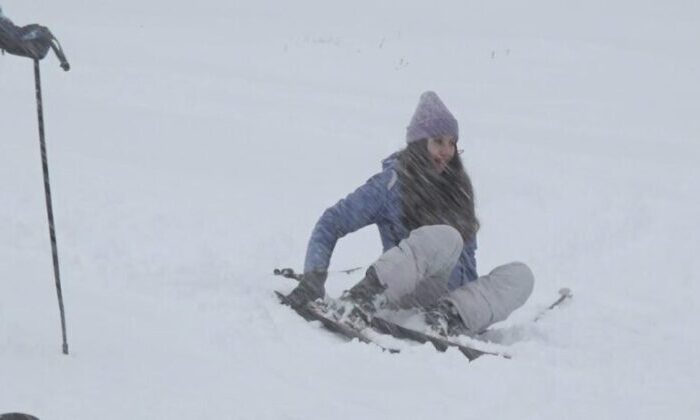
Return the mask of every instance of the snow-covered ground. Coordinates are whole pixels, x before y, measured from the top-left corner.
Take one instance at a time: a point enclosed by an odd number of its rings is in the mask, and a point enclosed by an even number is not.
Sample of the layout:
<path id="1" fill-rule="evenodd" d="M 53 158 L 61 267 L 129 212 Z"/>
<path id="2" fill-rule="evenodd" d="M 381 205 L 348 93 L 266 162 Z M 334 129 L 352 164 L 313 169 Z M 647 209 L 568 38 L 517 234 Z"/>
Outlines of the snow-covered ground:
<path id="1" fill-rule="evenodd" d="M 203 0 L 196 3 L 124 0 L 119 2 L 1 0 L 3 11 L 20 25 L 37 21 L 49 26 L 62 42 L 74 70 L 64 74 L 53 56 L 42 62 L 47 136 L 71 355 L 63 357 L 43 197 L 31 61 L 0 55 L 0 412 L 23 411 L 50 419 L 184 419 L 189 418 L 332 419 L 697 419 L 700 415 L 699 261 L 700 65 L 700 3 L 695 1 L 641 2 L 628 0 L 576 2 L 541 1 L 448 2 Z M 430 346 L 404 345 L 401 355 L 384 354 L 374 346 L 343 342 L 277 304 L 272 290 L 292 290 L 292 282 L 271 276 L 273 267 L 301 267 L 310 230 L 322 211 L 379 170 L 381 159 L 402 146 L 406 127 L 421 91 L 436 90 L 461 122 L 463 156 L 475 186 L 482 225 L 477 256 L 480 272 L 514 259 L 529 262 L 537 277 L 532 299 L 499 327 L 513 360 L 484 357 L 470 364 L 459 352 L 436 353 Z M 346 238 L 337 246 L 332 269 L 369 264 L 381 251 L 376 229 L 368 228 Z M 559 287 L 570 286 L 576 295 L 570 305 L 534 325 L 526 321 L 553 300 Z M 328 291 L 336 294 L 362 274 L 331 276 Z"/>

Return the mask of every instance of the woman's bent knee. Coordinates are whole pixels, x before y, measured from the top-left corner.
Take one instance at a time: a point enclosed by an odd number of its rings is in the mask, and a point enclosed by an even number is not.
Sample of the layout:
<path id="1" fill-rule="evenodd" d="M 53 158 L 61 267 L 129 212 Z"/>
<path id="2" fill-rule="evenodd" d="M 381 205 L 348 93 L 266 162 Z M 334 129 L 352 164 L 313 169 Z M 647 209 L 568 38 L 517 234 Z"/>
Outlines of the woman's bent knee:
<path id="1" fill-rule="evenodd" d="M 451 226 L 442 224 L 444 225 L 435 225 L 423 226 L 412 231 L 410 236 L 423 244 L 427 245 L 434 250 L 440 250 L 440 253 L 448 255 L 461 252 L 464 242 L 461 235 L 458 230 Z"/>
<path id="2" fill-rule="evenodd" d="M 531 269 L 525 264 L 521 262 L 512 262 L 495 268 L 488 276 L 492 279 L 502 284 L 502 287 L 510 288 L 518 291 L 518 295 L 522 295 L 529 296 L 534 288 L 534 275 Z"/>
<path id="3" fill-rule="evenodd" d="M 513 262 L 508 265 L 513 281 L 517 283 L 520 288 L 529 296 L 534 288 L 534 275 L 532 271 L 529 266 L 524 263 L 520 262 Z"/>

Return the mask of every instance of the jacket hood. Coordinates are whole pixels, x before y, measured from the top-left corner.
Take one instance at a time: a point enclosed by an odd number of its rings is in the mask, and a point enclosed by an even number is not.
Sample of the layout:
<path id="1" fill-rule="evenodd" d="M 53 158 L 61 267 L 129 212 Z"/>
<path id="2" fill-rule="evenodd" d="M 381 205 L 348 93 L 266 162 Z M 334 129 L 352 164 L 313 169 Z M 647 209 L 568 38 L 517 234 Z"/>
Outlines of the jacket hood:
<path id="1" fill-rule="evenodd" d="M 391 168 L 391 169 L 395 168 L 396 165 L 398 161 L 398 157 L 400 153 L 400 151 L 398 151 L 393 153 L 389 156 L 382 160 L 382 169 L 385 170 Z"/>

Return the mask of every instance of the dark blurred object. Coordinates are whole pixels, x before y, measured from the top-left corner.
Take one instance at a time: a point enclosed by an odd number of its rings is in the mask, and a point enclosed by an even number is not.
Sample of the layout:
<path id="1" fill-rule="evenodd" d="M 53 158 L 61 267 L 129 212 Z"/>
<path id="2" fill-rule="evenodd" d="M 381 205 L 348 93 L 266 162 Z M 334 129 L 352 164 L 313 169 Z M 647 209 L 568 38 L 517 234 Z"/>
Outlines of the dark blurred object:
<path id="1" fill-rule="evenodd" d="M 4 414 L 0 414 L 0 420 L 40 420 L 36 417 L 28 414 L 20 413 L 6 413 Z"/>

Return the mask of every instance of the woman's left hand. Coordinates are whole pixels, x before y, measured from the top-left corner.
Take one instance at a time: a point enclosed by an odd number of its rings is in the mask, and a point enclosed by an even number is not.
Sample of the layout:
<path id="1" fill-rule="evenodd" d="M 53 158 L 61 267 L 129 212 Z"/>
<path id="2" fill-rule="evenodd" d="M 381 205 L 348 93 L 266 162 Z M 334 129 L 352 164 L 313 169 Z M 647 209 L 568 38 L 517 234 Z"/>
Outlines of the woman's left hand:
<path id="1" fill-rule="evenodd" d="M 287 300 L 290 306 L 299 308 L 304 306 L 309 302 L 325 297 L 325 289 L 324 285 L 327 278 L 327 271 L 314 271 L 312 272 L 304 273 L 303 277 L 298 286 L 287 296 Z"/>

